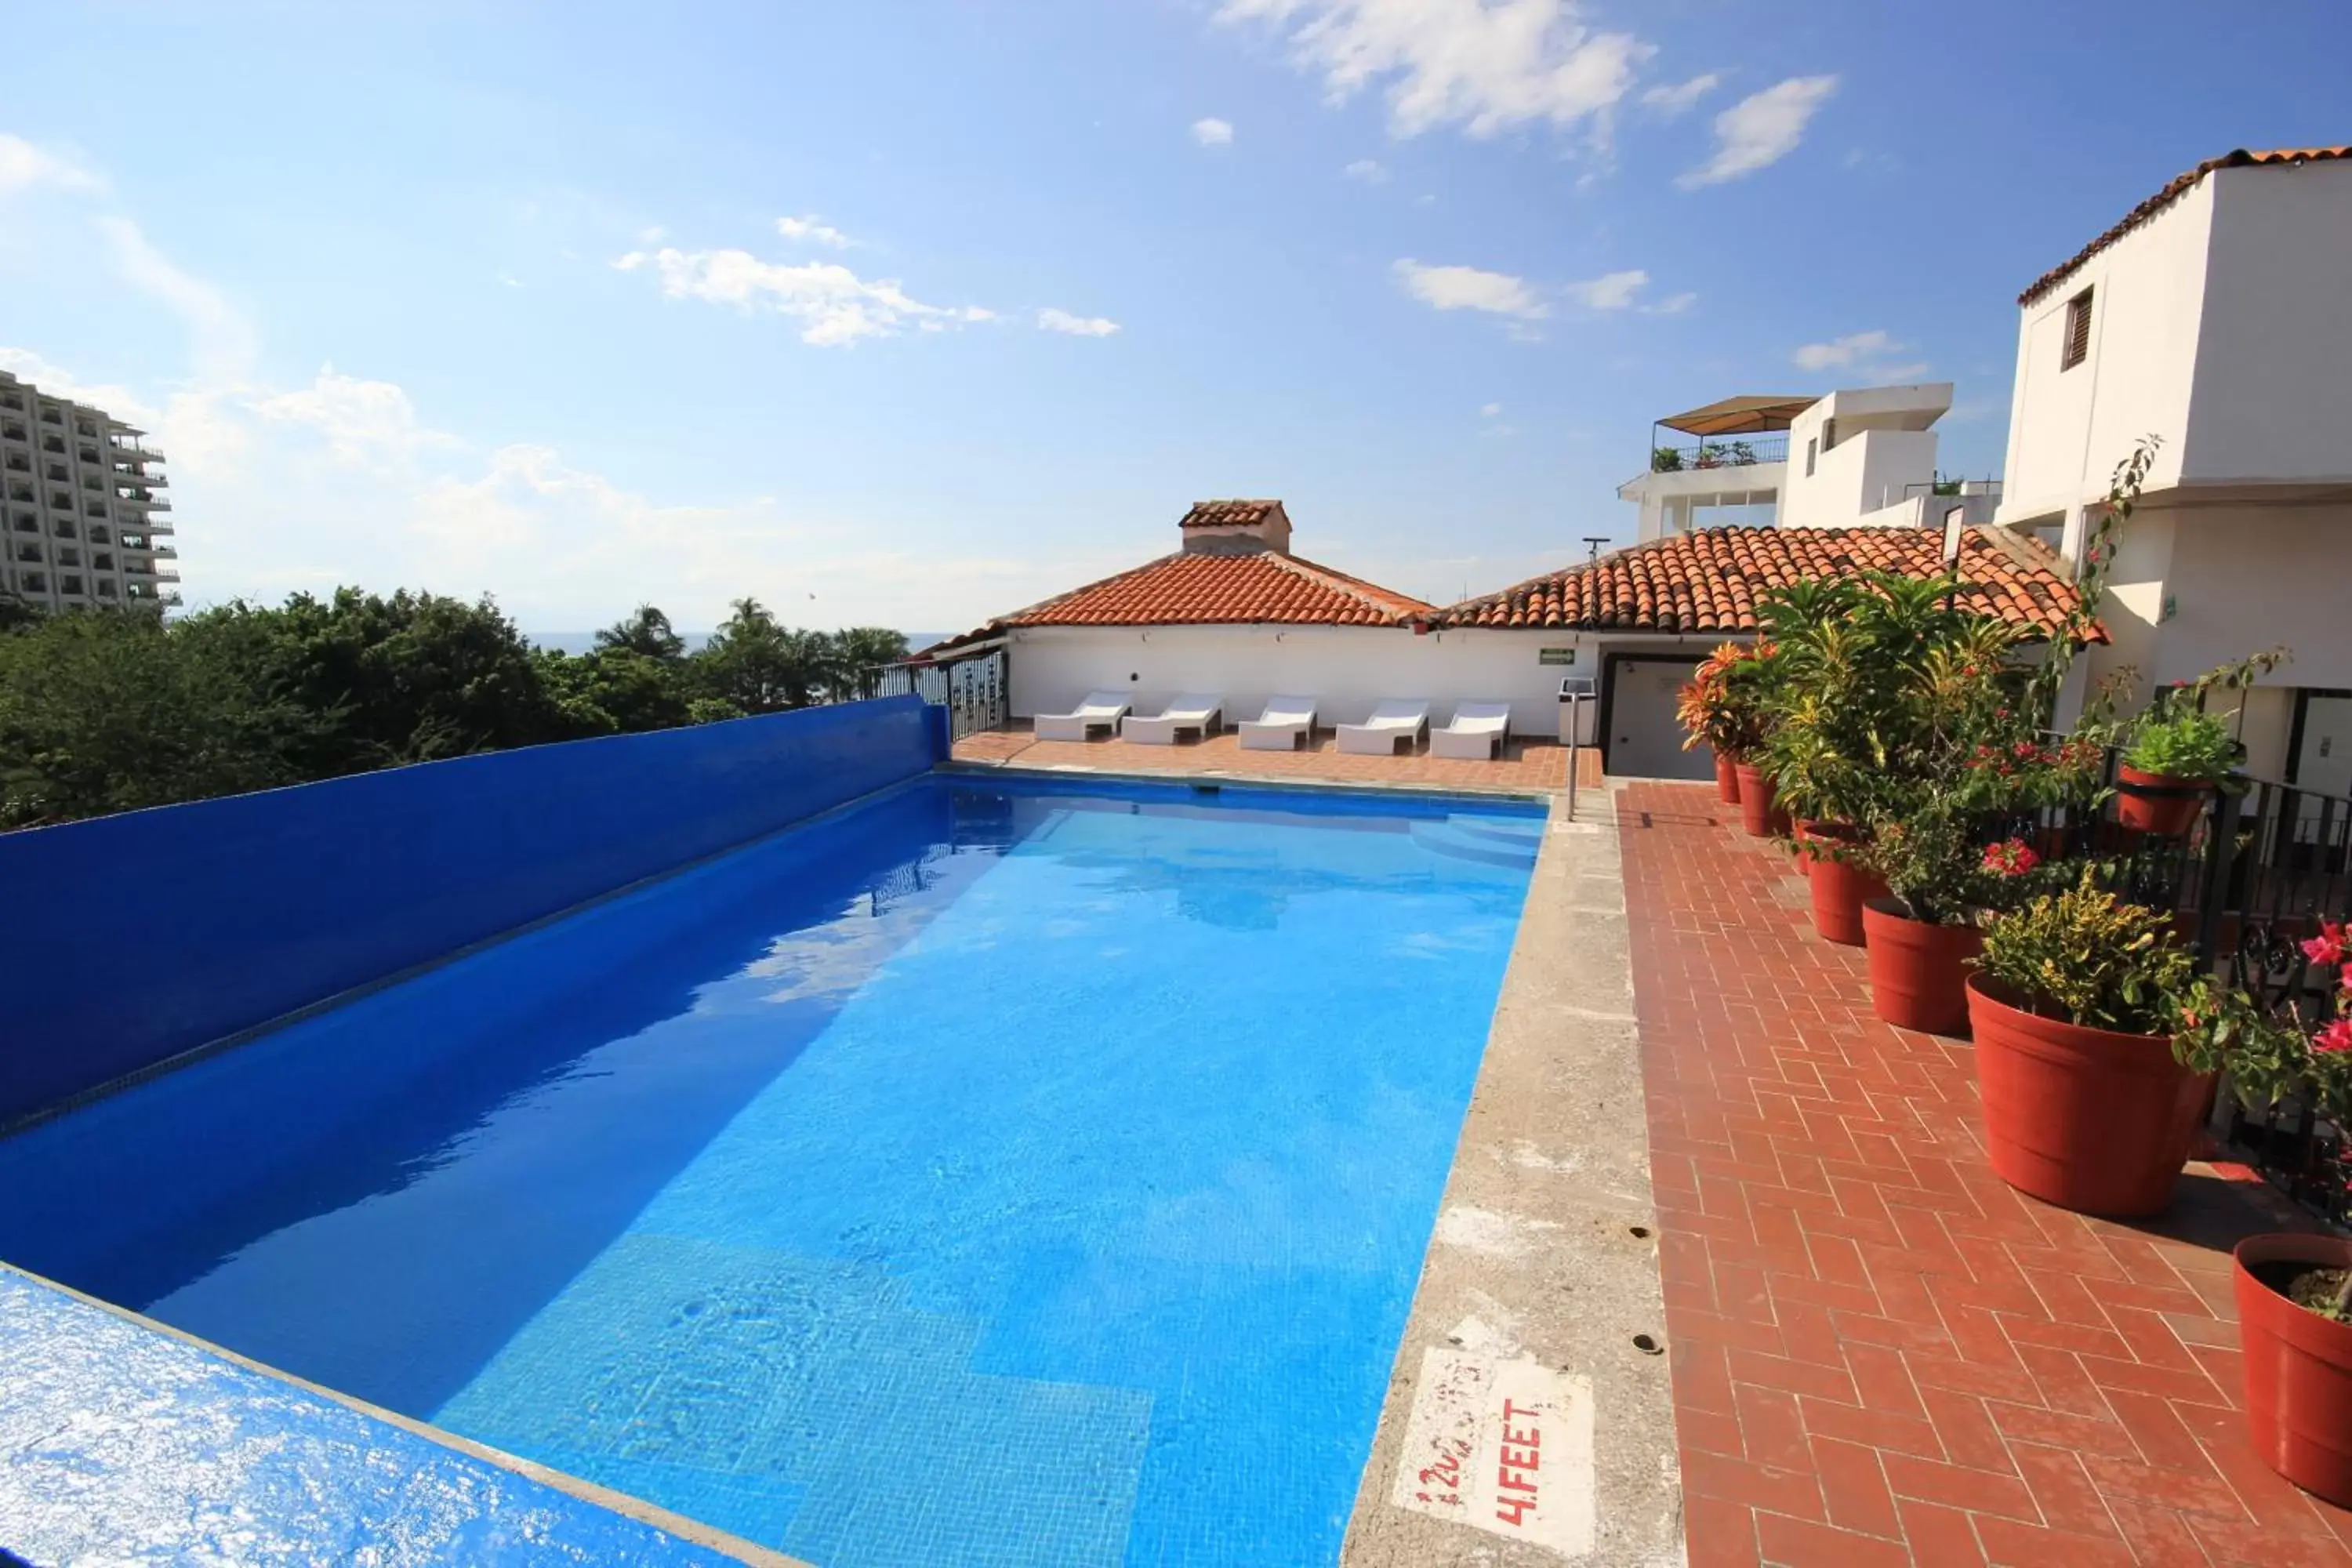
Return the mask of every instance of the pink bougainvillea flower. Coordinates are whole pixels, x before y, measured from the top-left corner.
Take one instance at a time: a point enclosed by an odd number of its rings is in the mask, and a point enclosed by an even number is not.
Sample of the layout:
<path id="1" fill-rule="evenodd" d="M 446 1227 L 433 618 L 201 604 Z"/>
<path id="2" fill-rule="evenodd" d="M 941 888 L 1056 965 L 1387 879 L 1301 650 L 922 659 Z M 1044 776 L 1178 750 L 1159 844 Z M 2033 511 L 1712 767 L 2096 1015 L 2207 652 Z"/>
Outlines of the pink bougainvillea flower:
<path id="1" fill-rule="evenodd" d="M 2345 926 L 2340 922 L 2324 921 L 2320 935 L 2301 942 L 2302 951 L 2309 961 L 2315 964 L 2333 965 L 2344 963 L 2347 936 Z"/>
<path id="2" fill-rule="evenodd" d="M 1986 847 L 1982 859 L 1982 867 L 2006 877 L 2016 877 L 2030 871 L 2040 863 L 2041 856 L 2021 839 L 2014 837 Z"/>
<path id="3" fill-rule="evenodd" d="M 2339 1017 L 2329 1024 L 2315 1036 L 2313 1042 L 2315 1048 L 2326 1052 L 2352 1051 L 2352 1018 Z"/>

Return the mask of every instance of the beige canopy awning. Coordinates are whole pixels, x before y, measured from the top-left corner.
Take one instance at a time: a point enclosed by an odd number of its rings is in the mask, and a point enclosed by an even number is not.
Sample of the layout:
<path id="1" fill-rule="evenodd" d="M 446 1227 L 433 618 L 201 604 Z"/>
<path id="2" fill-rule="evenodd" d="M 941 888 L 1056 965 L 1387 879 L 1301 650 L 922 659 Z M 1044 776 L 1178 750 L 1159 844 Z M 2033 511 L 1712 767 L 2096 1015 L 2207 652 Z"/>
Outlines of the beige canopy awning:
<path id="1" fill-rule="evenodd" d="M 1788 430 L 1795 416 L 1818 399 L 1812 396 L 1779 396 L 1748 395 L 1725 399 L 1688 412 L 1655 421 L 1659 426 L 1704 437 L 1741 435 Z"/>

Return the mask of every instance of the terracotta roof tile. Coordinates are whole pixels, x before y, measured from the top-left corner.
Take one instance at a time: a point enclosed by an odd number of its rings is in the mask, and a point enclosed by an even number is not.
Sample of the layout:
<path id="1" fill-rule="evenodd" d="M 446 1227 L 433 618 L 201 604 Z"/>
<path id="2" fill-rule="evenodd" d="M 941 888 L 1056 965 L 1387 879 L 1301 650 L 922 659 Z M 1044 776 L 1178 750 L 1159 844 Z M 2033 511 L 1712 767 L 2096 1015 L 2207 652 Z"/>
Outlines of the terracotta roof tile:
<path id="1" fill-rule="evenodd" d="M 1940 570 L 1941 531 L 1886 528 L 1818 529 L 1744 528 L 1710 530 L 1654 541 L 1440 610 L 1429 619 L 1436 626 L 1719 634 L 1756 630 L 1756 602 L 1773 588 L 1822 577 L 1882 570 L 1924 578 Z M 1958 567 L 1961 605 L 2046 636 L 2079 601 L 2054 554 L 2028 536 L 1991 537 L 1986 529 L 1965 530 Z"/>
<path id="2" fill-rule="evenodd" d="M 2332 161 L 2352 157 L 2352 147 L 2336 146 L 2255 152 L 2241 149 L 2202 163 L 2178 176 L 2131 210 L 2124 218 L 2067 261 L 2042 276 L 2019 297 L 2021 306 L 2029 305 L 2051 292 L 2095 256 L 2146 223 L 2213 172 L 2221 168 L 2268 165 L 2297 165 L 2305 163 Z"/>
<path id="3" fill-rule="evenodd" d="M 1283 504 L 1277 500 L 1223 500 L 1195 502 L 1180 521 L 1180 528 L 1255 525 L 1263 522 Z"/>
<path id="4" fill-rule="evenodd" d="M 1007 628 L 1054 626 L 1137 626 L 1234 624 L 1398 626 L 1433 611 L 1428 604 L 1275 550 L 1239 553 L 1174 553 L 1004 616 L 923 651 L 929 655 L 997 635 Z"/>

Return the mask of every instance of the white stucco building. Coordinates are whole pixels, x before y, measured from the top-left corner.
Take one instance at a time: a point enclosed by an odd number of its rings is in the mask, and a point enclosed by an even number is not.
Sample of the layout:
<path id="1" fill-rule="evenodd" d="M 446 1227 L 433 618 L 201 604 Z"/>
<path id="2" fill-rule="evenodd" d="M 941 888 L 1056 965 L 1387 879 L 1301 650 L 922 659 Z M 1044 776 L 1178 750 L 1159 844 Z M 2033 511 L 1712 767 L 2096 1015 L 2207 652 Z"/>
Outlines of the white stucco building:
<path id="1" fill-rule="evenodd" d="M 2130 665 L 2146 690 L 2277 644 L 2293 649 L 2294 661 L 2247 697 L 2243 720 L 2250 773 L 2335 793 L 2352 793 L 2352 446 L 2347 433 L 2352 315 L 2345 301 L 2345 259 L 2352 255 L 2352 149 L 2234 153 L 2182 174 L 2022 294 L 2005 487 L 1996 521 L 2042 538 L 2075 563 L 2118 464 L 2145 435 L 2163 441 L 2112 568 L 2102 614 L 2114 641 L 2091 658 L 2094 676 Z"/>
<path id="2" fill-rule="evenodd" d="M 1774 584 L 1874 569 L 1927 576 L 1944 569 L 1942 531 L 1902 528 L 1714 528 L 1664 536 L 1441 609 L 1293 554 L 1291 520 L 1279 500 L 1200 501 L 1182 516 L 1178 552 L 1000 617 L 918 656 L 939 661 L 1003 649 L 1013 720 L 1070 710 L 1091 691 L 1119 690 L 1146 714 L 1183 692 L 1221 697 L 1229 721 L 1255 716 L 1273 694 L 1314 698 L 1321 727 L 1360 721 L 1383 699 L 1421 699 L 1441 724 L 1459 701 L 1507 701 L 1515 734 L 1559 738 L 1562 677 L 1590 677 L 1595 684 L 1583 742 L 1599 744 L 1610 772 L 1629 776 L 1708 777 L 1712 757 L 1682 749 L 1674 700 L 1696 661 L 1719 642 L 1754 634 L 1754 605 Z M 1958 541 L 1967 604 L 2036 629 L 2056 624 L 2074 599 L 2053 558 L 2037 542 L 1978 529 Z"/>
<path id="3" fill-rule="evenodd" d="M 0 371 L 0 592 L 42 610 L 123 605 L 159 610 L 178 603 L 176 559 L 161 453 L 142 444 L 143 432 L 96 408 L 48 395 L 8 373 Z"/>

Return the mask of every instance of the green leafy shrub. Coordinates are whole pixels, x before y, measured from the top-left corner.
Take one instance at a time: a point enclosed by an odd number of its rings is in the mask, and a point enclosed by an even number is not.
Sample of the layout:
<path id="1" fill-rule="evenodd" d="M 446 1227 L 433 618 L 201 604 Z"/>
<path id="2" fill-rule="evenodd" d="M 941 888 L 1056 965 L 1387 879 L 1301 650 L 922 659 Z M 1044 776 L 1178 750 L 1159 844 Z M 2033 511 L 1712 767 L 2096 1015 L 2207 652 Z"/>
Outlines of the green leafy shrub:
<path id="1" fill-rule="evenodd" d="M 2022 909 L 1995 920 L 1987 933 L 1980 966 L 1984 973 L 2026 997 L 2039 1010 L 2053 1013 L 2078 1026 L 2130 1034 L 2174 1036 L 2183 1025 L 2183 1006 L 2202 989 L 2192 956 L 2175 939 L 2168 917 L 2157 910 L 2124 901 L 2096 883 L 2095 872 L 2086 868 L 2074 887 L 2036 899 Z"/>
<path id="2" fill-rule="evenodd" d="M 2155 716 L 2137 728 L 2124 761 L 2143 773 L 2210 784 L 2217 784 L 2229 776 L 2236 763 L 2236 747 L 2224 721 L 2219 716 L 2191 710 L 2184 710 Z"/>

